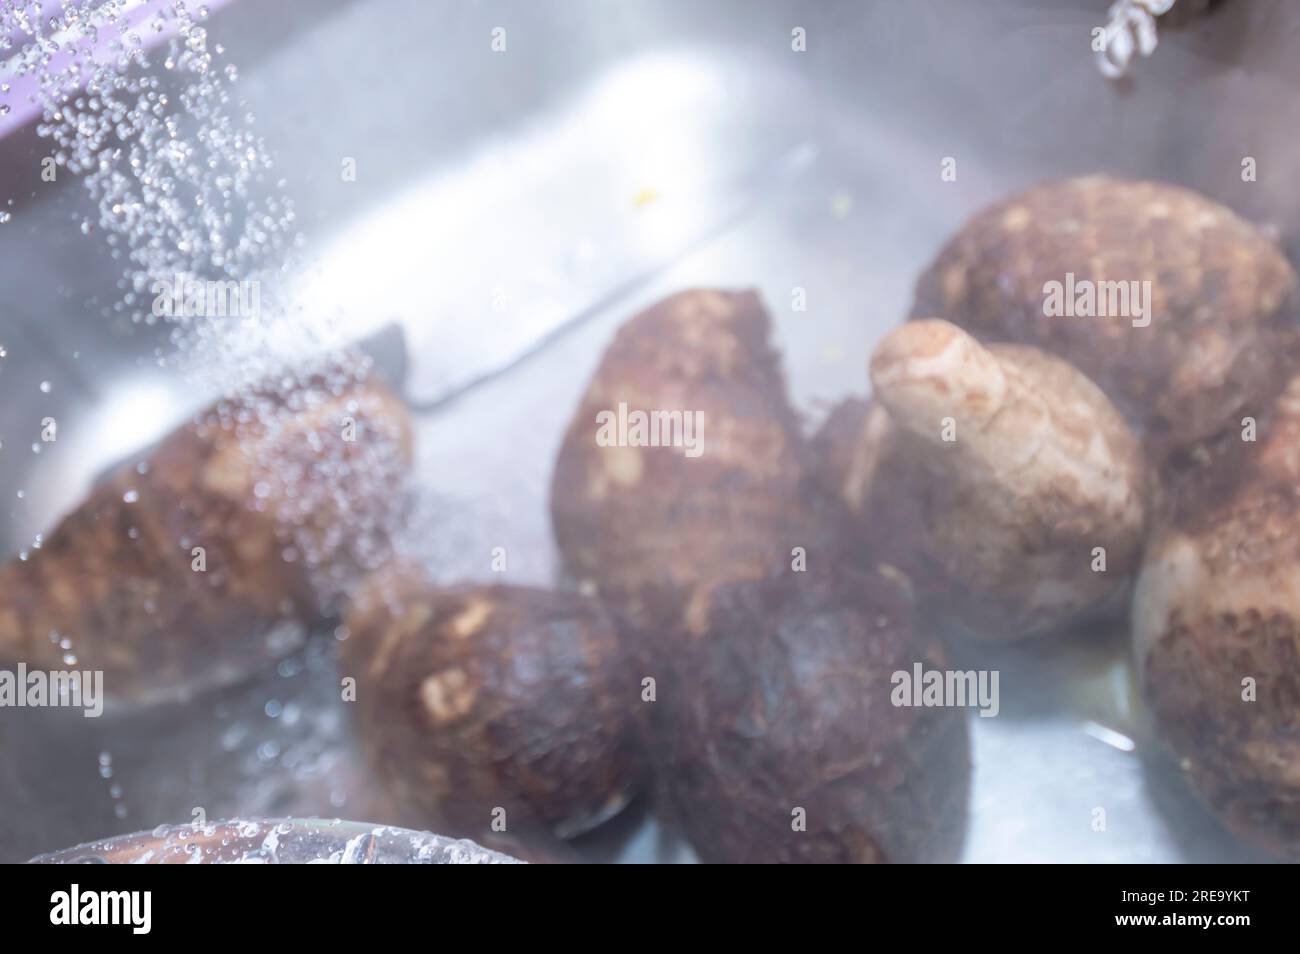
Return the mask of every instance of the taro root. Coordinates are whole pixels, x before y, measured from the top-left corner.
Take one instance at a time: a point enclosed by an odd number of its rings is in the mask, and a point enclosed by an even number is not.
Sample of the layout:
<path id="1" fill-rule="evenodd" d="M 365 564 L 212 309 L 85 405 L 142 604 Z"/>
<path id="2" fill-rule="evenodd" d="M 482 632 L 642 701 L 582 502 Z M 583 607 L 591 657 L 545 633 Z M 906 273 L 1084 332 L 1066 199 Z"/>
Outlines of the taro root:
<path id="1" fill-rule="evenodd" d="M 890 567 L 856 570 L 848 559 L 825 559 L 802 573 L 788 571 L 763 579 L 725 583 L 710 589 L 698 610 L 701 627 L 661 668 L 657 700 L 648 710 L 662 806 L 705 862 L 928 862 L 956 860 L 963 842 L 969 781 L 969 747 L 964 709 L 895 706 L 891 698 L 895 672 L 943 668 L 939 649 L 913 635 L 907 580 Z"/>
<path id="2" fill-rule="evenodd" d="M 1264 407 L 1285 381 L 1296 344 L 1293 301 L 1295 275 L 1278 248 L 1258 230 L 1226 208 L 1190 190 L 1161 183 L 1093 176 L 1039 184 L 980 213 L 948 244 L 918 282 L 913 317 L 941 316 L 985 340 L 1031 344 L 1067 359 L 1097 383 L 1146 434 L 1156 455 L 1200 441 L 1236 424 L 1244 413 Z"/>
<path id="3" fill-rule="evenodd" d="M 414 821 L 457 835 L 482 838 L 500 828 L 527 838 L 536 833 L 568 837 L 586 831 L 618 812 L 640 788 L 644 772 L 635 720 L 640 701 L 638 677 L 619 644 L 609 618 L 597 602 L 583 596 L 520 586 L 434 586 L 419 568 L 398 563 L 372 576 L 349 609 L 339 662 L 341 676 L 356 678 L 357 722 L 364 747 L 382 783 Z"/>
<path id="4" fill-rule="evenodd" d="M 287 394 L 253 393 L 216 404 L 167 437 L 137 463 L 129 462 L 103 481 L 26 556 L 0 568 L 0 657 L 44 670 L 102 670 L 108 696 L 141 700 L 235 680 L 302 641 L 303 625 L 332 610 L 339 593 L 381 550 L 396 520 L 410 454 L 408 417 L 402 404 L 387 389 L 349 373 L 316 377 Z"/>
<path id="5" fill-rule="evenodd" d="M 1198 469 L 1171 482 L 1138 579 L 1133 608 L 1134 647 L 1142 688 L 1159 734 L 1177 759 L 1191 788 L 1237 834 L 1281 854 L 1300 859 L 1300 378 L 1294 378 L 1259 425 L 1258 441 L 1242 440 L 1243 430 Z"/>
<path id="6" fill-rule="evenodd" d="M 899 564 L 915 577 L 923 608 L 980 637 L 1011 638 L 1050 632 L 1104 608 L 1124 593 L 1140 558 L 1145 524 L 1145 466 L 1136 439 L 1117 410 L 1095 385 L 1068 364 L 1038 349 L 1012 345 L 983 346 L 959 328 L 937 319 L 903 324 L 883 340 L 870 361 L 876 403 L 849 401 L 834 412 L 814 441 L 819 476 L 859 519 L 859 534 L 879 557 Z"/>
<path id="7" fill-rule="evenodd" d="M 693 587 L 713 581 L 758 577 L 790 560 L 791 547 L 807 542 L 798 538 L 801 432 L 788 403 L 777 357 L 768 342 L 769 320 L 755 293 L 699 290 L 676 294 L 627 321 L 610 344 L 573 417 L 559 453 L 552 486 L 552 517 L 557 541 L 569 572 L 634 622 L 649 629 L 678 627 Z M 650 434 L 601 424 L 660 411 L 654 431 L 659 446 L 650 445 Z"/>
<path id="8" fill-rule="evenodd" d="M 707 861 L 927 859 L 955 856 L 963 827 L 969 763 L 963 713 L 896 709 L 890 703 L 891 675 L 937 655 L 913 646 L 901 584 L 856 571 L 840 541 L 841 511 L 806 480 L 803 442 L 768 337 L 768 320 L 754 294 L 695 291 L 674 296 L 628 321 L 607 350 L 567 431 L 554 474 L 552 509 L 557 539 L 570 572 L 594 584 L 636 660 L 637 679 L 651 678 L 655 698 L 639 707 L 663 807 Z M 702 422 L 698 455 L 684 446 L 601 440 L 600 421 L 637 411 L 691 412 Z"/>
<path id="9" fill-rule="evenodd" d="M 879 401 L 850 397 L 835 406 L 809 442 L 808 467 L 810 483 L 842 509 L 842 531 L 852 559 L 865 565 L 877 560 L 898 568 L 908 576 L 936 573 L 936 567 L 927 563 L 927 526 L 934 520 L 928 494 L 923 492 L 925 475 L 917 448 L 903 434 Z M 913 582 L 913 587 L 940 594 L 948 585 L 947 579 L 934 579 L 932 585 L 925 585 L 923 576 Z M 926 607 L 927 600 L 919 600 L 921 611 L 940 616 L 938 604 Z"/>

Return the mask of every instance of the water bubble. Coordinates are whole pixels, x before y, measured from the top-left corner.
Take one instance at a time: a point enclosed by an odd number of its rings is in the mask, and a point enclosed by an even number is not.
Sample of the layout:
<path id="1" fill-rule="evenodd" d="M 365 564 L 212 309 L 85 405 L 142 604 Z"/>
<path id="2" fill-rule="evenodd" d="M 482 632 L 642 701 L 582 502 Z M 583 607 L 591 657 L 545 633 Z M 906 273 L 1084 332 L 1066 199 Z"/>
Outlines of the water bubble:
<path id="1" fill-rule="evenodd" d="M 36 133 L 52 143 L 55 162 L 79 174 L 100 215 L 80 223 L 83 232 L 102 231 L 131 284 L 178 275 L 214 280 L 243 279 L 262 270 L 277 270 L 294 246 L 290 203 L 282 193 L 264 188 L 272 165 L 262 141 L 251 132 L 242 106 L 237 113 L 228 86 L 238 75 L 233 63 L 217 69 L 203 22 L 208 10 L 176 3 L 134 24 L 125 20 L 119 0 L 66 0 L 57 30 L 46 20 L 25 15 L 22 4 L 0 3 L 0 46 L 10 47 L 12 36 L 21 50 L 8 64 L 19 74 L 36 77 L 36 99 L 43 112 Z M 208 316 L 179 315 L 157 316 L 141 300 L 125 301 L 122 311 L 141 323 L 161 317 L 183 324 L 204 324 Z M 160 64 L 149 64 L 140 31 L 164 32 L 169 22 L 175 27 Z M 157 66 L 178 74 L 175 95 L 161 93 Z M 98 44 L 100 27 L 112 27 L 113 43 Z M 74 51 L 70 61 L 51 60 L 50 54 L 60 49 Z M 184 195 L 199 199 L 188 212 L 177 201 Z"/>
<path id="2" fill-rule="evenodd" d="M 256 425 L 266 433 L 265 447 L 275 446 L 294 417 L 312 409 L 320 395 L 342 396 L 366 371 L 353 360 L 340 360 L 339 347 L 348 331 L 335 317 L 307 314 L 289 298 L 306 241 L 290 196 L 246 104 L 233 92 L 240 73 L 206 31 L 207 8 L 177 0 L 128 22 L 122 0 L 64 0 L 57 21 L 29 15 L 31 4 L 0 0 L 0 48 L 19 47 L 5 66 L 34 80 L 34 100 L 42 111 L 35 128 L 56 165 L 80 178 L 92 210 L 69 225 L 99 240 L 119 273 L 115 296 L 92 304 L 102 318 L 170 327 L 168 349 L 153 356 L 158 365 L 193 374 L 203 388 L 240 396 L 227 412 L 233 425 Z M 392 494 L 390 475 L 404 471 L 400 441 L 371 441 L 341 449 L 333 431 L 308 436 L 313 461 L 278 464 L 254 483 L 257 503 L 290 528 L 279 552 L 304 568 L 325 603 L 348 593 L 355 569 L 378 566 L 393 529 L 402 523 L 402 495 Z M 184 307 L 184 287 L 159 296 L 157 281 L 180 285 L 256 287 L 257 308 L 210 309 L 201 294 L 202 307 Z M 268 380 L 282 384 L 276 400 L 246 401 Z M 156 56 L 145 54 L 140 36 L 168 32 Z M 324 511 L 346 517 L 322 531 L 314 515 Z M 362 515 L 349 502 L 361 499 L 378 501 Z M 307 386 L 317 398 L 296 397 Z M 63 58 L 50 58 L 55 47 L 63 47 Z M 305 361 L 301 343 L 313 346 Z"/>
<path id="3" fill-rule="evenodd" d="M 49 394 L 52 390 L 52 385 L 50 381 L 46 380 L 40 382 L 39 389 L 42 393 Z"/>
<path id="4" fill-rule="evenodd" d="M 123 495 L 123 502 L 130 504 L 136 503 L 139 499 L 139 495 L 137 491 L 133 489 L 128 489 Z"/>
<path id="5" fill-rule="evenodd" d="M 223 749 L 228 752 L 232 752 L 236 750 L 244 740 L 247 734 L 247 727 L 239 724 L 232 726 L 221 734 L 220 743 Z"/>

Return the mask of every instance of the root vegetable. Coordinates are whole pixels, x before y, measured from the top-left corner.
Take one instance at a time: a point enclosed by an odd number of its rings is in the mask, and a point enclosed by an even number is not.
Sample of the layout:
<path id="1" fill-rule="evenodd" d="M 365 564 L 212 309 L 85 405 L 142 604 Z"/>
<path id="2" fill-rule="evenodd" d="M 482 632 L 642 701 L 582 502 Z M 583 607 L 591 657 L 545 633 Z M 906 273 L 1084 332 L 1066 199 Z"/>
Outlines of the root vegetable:
<path id="1" fill-rule="evenodd" d="M 912 639 L 905 583 L 874 572 L 863 574 L 842 544 L 843 511 L 808 479 L 806 449 L 768 341 L 768 321 L 755 295 L 699 291 L 676 295 L 628 321 L 606 352 L 566 435 L 556 468 L 552 504 L 556 535 L 568 565 L 579 578 L 594 581 L 642 675 L 652 678 L 656 698 L 640 707 L 662 806 L 705 860 L 873 861 L 953 858 L 961 843 L 969 769 L 964 713 L 897 709 L 890 703 L 891 674 L 937 655 Z M 622 405 L 635 409 L 689 410 L 703 413 L 703 454 L 691 458 L 675 447 L 603 446 L 597 439 L 597 415 Z"/>
<path id="2" fill-rule="evenodd" d="M 1138 580 L 1133 609 L 1134 648 L 1141 684 L 1160 736 L 1176 756 L 1192 789 L 1238 834 L 1280 854 L 1300 859 L 1300 378 L 1293 378 L 1266 420 L 1259 420 L 1259 442 L 1227 441 L 1197 470 L 1179 475 L 1166 493 Z"/>
<path id="3" fill-rule="evenodd" d="M 1093 612 L 1125 590 L 1140 557 L 1144 528 L 1145 469 L 1138 443 L 1115 408 L 1094 384 L 1066 363 L 1034 348 L 1009 345 L 984 347 L 960 329 L 942 320 L 917 320 L 901 326 L 880 343 L 870 363 L 876 403 L 850 402 L 835 412 L 814 442 L 820 476 L 860 519 L 860 533 L 880 558 L 897 561 L 914 575 L 925 608 L 979 635 L 1011 638 L 1051 631 Z"/>
<path id="4" fill-rule="evenodd" d="M 593 583 L 603 599 L 639 623 L 675 628 L 695 586 L 719 579 L 754 578 L 789 561 L 792 546 L 807 542 L 798 535 L 801 434 L 787 400 L 777 358 L 768 343 L 769 321 L 755 293 L 700 290 L 675 295 L 632 318 L 617 333 L 590 382 L 563 440 L 552 483 L 552 517 L 557 540 L 568 568 L 579 580 Z M 651 446 L 631 440 L 610 444 L 599 439 L 600 415 L 619 414 L 621 406 L 631 412 L 691 415 L 700 440 L 696 456 L 685 446 Z"/>
<path id="5" fill-rule="evenodd" d="M 260 392 L 217 404 L 168 437 L 138 463 L 124 466 L 104 481 L 24 559 L 0 567 L 0 656 L 42 669 L 103 670 L 106 694 L 139 700 L 239 678 L 292 646 L 303 625 L 330 611 L 338 594 L 382 548 L 401 503 L 402 483 L 409 460 L 409 425 L 403 405 L 382 386 L 352 379 L 345 383 L 316 381 L 284 397 Z"/>
<path id="6" fill-rule="evenodd" d="M 913 317 L 943 316 L 985 341 L 1008 341 L 1036 346 L 1065 358 L 1094 380 L 1130 418 L 1144 427 L 1155 455 L 1192 444 L 1235 424 L 1249 409 L 1259 410 L 1283 385 L 1296 342 L 1294 306 L 1295 275 L 1280 251 L 1262 233 L 1228 209 L 1190 190 L 1160 183 L 1095 176 L 1044 183 L 1002 201 L 977 215 L 943 250 L 918 283 Z M 1088 285 L 1094 294 L 1091 314 L 1068 316 L 1048 313 L 1048 282 L 1079 290 L 1086 310 Z"/>
<path id="7" fill-rule="evenodd" d="M 639 789 L 646 766 L 637 744 L 636 715 L 641 702 L 637 673 L 629 665 L 609 618 L 595 601 L 576 595 L 518 586 L 435 586 L 414 566 L 396 565 L 372 576 L 345 617 L 349 635 L 341 647 L 340 672 L 355 679 L 358 727 L 372 764 L 394 796 L 422 822 L 465 837 L 491 832 L 495 823 L 525 836 L 532 830 L 568 837 L 589 829 L 619 811 Z"/>
<path id="8" fill-rule="evenodd" d="M 844 559 L 825 559 L 821 569 L 725 584 L 710 590 L 699 612 L 704 626 L 682 652 L 665 661 L 658 700 L 651 708 L 651 732 L 663 804 L 705 862 L 918 862 L 955 860 L 963 842 L 969 781 L 969 747 L 964 709 L 896 707 L 891 700 L 892 674 L 915 666 L 942 667 L 939 650 L 913 635 L 907 583 L 891 568 L 860 572 Z"/>

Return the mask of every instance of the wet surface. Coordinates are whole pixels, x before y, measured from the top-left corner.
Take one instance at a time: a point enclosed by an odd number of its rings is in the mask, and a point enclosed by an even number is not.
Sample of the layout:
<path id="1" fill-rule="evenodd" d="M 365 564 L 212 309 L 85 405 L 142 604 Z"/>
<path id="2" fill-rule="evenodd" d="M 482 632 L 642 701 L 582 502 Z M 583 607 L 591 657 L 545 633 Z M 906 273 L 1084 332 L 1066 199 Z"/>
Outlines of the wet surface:
<path id="1" fill-rule="evenodd" d="M 1169 37 L 1121 88 L 1099 77 L 1085 44 L 1105 5 L 1022 3 L 991 11 L 966 3 L 772 5 L 627 3 L 456 4 L 392 0 L 323 4 L 294 0 L 274 5 L 236 3 L 208 25 L 242 68 L 241 84 L 300 210 L 318 268 L 301 279 L 304 308 L 329 310 L 358 337 L 393 320 L 405 336 L 408 395 L 433 409 L 418 416 L 419 549 L 441 579 L 488 579 L 493 547 L 507 548 L 510 582 L 549 584 L 558 570 L 545 504 L 555 451 L 586 380 L 618 322 L 666 293 L 692 286 L 757 287 L 771 310 L 796 406 L 814 423 L 834 400 L 867 390 L 865 364 L 873 341 L 908 312 L 913 282 L 946 235 L 985 202 L 1033 180 L 1100 169 L 1183 182 L 1280 231 L 1286 244 L 1300 220 L 1300 200 L 1280 173 L 1245 188 L 1239 176 L 1241 153 L 1257 154 L 1264 170 L 1295 166 L 1296 66 L 1272 38 L 1276 6 Z M 402 825 L 368 776 L 340 700 L 328 627 L 302 651 L 245 684 L 164 706 L 89 719 L 61 710 L 0 710 L 0 860 L 13 861 L 98 838 L 206 817 L 342 817 Z M 0 143 L 1 185 L 21 198 L 0 240 L 0 550 L 14 555 L 78 500 L 103 466 L 154 440 L 210 396 L 153 357 L 166 336 L 99 316 L 117 271 L 77 227 L 88 202 L 76 182 L 32 182 L 42 143 L 20 132 Z M 967 861 L 1254 861 L 1195 804 L 1152 742 L 1133 692 L 1123 633 L 1101 631 L 1023 647 L 956 647 L 959 665 L 1001 671 L 1002 712 L 992 720 L 972 715 L 974 773 Z M 589 858 L 683 859 L 690 852 L 658 831 L 641 805 L 578 847 Z M 45 415 L 60 419 L 59 443 L 31 453 Z M 490 30 L 506 23 L 510 52 L 491 54 Z M 791 26 L 807 27 L 809 52 L 790 51 Z M 357 158 L 357 181 L 339 182 L 340 158 Z M 940 183 L 940 161 L 957 157 L 958 181 Z M 1094 830 L 1095 808 L 1105 808 L 1106 830 Z"/>

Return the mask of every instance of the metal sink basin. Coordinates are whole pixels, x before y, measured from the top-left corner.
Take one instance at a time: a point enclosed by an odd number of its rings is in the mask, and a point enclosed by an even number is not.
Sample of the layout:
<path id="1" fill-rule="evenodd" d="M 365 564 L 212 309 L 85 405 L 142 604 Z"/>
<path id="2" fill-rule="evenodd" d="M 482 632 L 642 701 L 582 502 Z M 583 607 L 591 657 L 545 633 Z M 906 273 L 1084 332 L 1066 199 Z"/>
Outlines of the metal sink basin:
<path id="1" fill-rule="evenodd" d="M 431 560 L 446 579 L 487 578 L 492 547 L 507 546 L 513 582 L 549 584 L 558 570 L 545 501 L 556 448 L 586 380 L 618 322 L 662 295 L 690 286 L 758 287 L 772 313 L 794 401 L 812 424 L 838 398 L 867 390 L 865 364 L 873 342 L 907 314 L 914 280 L 947 235 L 984 203 L 1035 180 L 1100 170 L 1187 184 L 1278 230 L 1289 252 L 1300 248 L 1300 196 L 1289 175 L 1300 155 L 1300 60 L 1289 47 L 1300 13 L 1283 2 L 1224 2 L 1179 30 L 1162 31 L 1159 48 L 1119 83 L 1101 77 L 1089 49 L 1090 29 L 1105 22 L 1106 0 L 899 3 L 646 0 L 282 0 L 234 2 L 214 7 L 207 28 L 241 70 L 237 85 L 274 153 L 308 240 L 305 267 L 291 279 L 305 315 L 330 319 L 358 339 L 394 322 L 404 338 L 404 390 L 418 410 L 418 463 Z M 304 651 L 246 684 L 176 704 L 85 720 L 54 711 L 0 710 L 0 860 L 17 861 L 91 840 L 207 817 L 343 817 L 408 827 L 368 778 L 337 696 L 330 633 L 320 633 Z M 158 437 L 213 395 L 156 355 L 171 348 L 166 332 L 104 316 L 120 269 L 100 243 L 77 230 L 91 203 L 71 173 L 42 183 L 38 165 L 48 146 L 26 125 L 0 139 L 0 204 L 13 197 L 0 243 L 0 549 L 7 558 L 32 545 L 109 464 Z M 972 719 L 975 768 L 966 861 L 1254 861 L 1196 805 L 1155 748 L 1132 687 L 1124 632 L 995 650 L 1004 698 L 998 719 Z M 591 860 L 689 860 L 690 854 L 639 807 L 575 847 Z M 44 416 L 59 420 L 58 443 L 37 445 Z M 1242 157 L 1258 157 L 1258 182 L 1241 181 Z M 1091 829 L 1094 807 L 1107 808 L 1108 832 Z M 939 178 L 947 157 L 956 160 L 956 181 Z M 805 31 L 806 52 L 791 48 L 794 29 Z M 494 29 L 505 29 L 506 50 L 493 51 Z"/>

